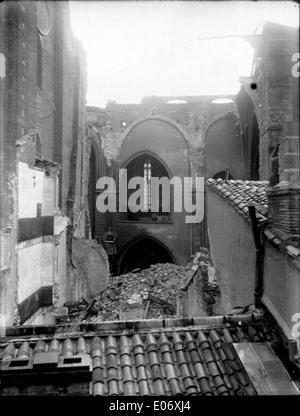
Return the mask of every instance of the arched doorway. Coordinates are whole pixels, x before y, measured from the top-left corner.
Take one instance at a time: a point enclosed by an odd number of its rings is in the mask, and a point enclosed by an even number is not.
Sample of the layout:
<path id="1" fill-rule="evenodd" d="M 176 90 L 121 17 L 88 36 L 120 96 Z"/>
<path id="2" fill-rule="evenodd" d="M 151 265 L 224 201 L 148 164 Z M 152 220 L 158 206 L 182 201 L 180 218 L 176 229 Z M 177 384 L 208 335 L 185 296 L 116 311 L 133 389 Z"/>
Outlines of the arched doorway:
<path id="1" fill-rule="evenodd" d="M 141 270 L 148 268 L 153 264 L 160 263 L 174 263 L 174 259 L 171 253 L 167 247 L 162 243 L 156 239 L 152 237 L 148 236 L 143 236 L 135 239 L 123 252 L 120 258 L 119 265 L 119 270 L 120 274 L 122 274 L 134 271 Z"/>

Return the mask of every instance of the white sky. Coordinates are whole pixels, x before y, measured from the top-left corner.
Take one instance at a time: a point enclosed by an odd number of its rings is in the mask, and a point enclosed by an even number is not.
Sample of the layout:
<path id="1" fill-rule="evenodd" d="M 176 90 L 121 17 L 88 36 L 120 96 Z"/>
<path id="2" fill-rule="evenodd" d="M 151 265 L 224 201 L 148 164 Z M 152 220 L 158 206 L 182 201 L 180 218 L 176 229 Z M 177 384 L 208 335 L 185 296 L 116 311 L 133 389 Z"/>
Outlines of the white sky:
<path id="1" fill-rule="evenodd" d="M 114 100 L 119 103 L 139 103 L 142 97 L 154 95 L 165 96 L 218 94 L 236 94 L 240 85 L 238 81 L 239 76 L 250 76 L 253 53 L 251 46 L 241 38 L 199 41 L 200 37 L 252 34 L 259 23 L 265 21 L 271 21 L 299 28 L 299 6 L 293 1 L 135 1 L 70 1 L 70 7 L 73 32 L 82 43 L 87 53 L 88 69 L 88 81 L 87 104 L 101 107 L 105 107 L 108 100 Z"/>

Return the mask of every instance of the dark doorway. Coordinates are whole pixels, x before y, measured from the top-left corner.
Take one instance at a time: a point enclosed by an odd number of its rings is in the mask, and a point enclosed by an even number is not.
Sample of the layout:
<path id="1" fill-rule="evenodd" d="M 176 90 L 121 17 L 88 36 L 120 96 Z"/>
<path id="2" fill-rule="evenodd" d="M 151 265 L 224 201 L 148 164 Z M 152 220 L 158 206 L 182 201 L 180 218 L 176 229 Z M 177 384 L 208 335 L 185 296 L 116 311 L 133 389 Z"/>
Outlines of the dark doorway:
<path id="1" fill-rule="evenodd" d="M 145 238 L 138 239 L 127 249 L 121 259 L 119 269 L 121 274 L 129 272 L 142 270 L 148 268 L 153 264 L 158 263 L 174 263 L 172 256 L 166 247 L 165 247 L 160 243 L 156 240 L 148 237 L 143 237 Z"/>

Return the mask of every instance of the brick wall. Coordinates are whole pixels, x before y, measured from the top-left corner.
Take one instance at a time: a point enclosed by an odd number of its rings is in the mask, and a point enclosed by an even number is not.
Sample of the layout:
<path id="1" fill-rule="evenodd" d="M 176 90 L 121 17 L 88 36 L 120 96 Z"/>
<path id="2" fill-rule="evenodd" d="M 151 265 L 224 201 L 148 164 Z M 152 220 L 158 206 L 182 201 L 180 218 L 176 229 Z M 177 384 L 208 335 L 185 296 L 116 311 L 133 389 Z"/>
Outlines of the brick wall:
<path id="1" fill-rule="evenodd" d="M 223 104 L 219 105 L 211 102 L 221 96 L 202 96 L 198 97 L 145 97 L 140 104 L 125 104 L 121 105 L 114 102 L 109 102 L 105 112 L 101 109 L 92 108 L 88 109 L 88 120 L 96 123 L 101 132 L 101 144 L 107 163 L 106 174 L 110 176 L 109 169 L 117 176 L 119 168 L 124 166 L 134 156 L 146 152 L 158 157 L 168 170 L 170 176 L 203 176 L 205 169 L 205 136 L 209 125 L 219 117 L 224 116 L 228 113 L 236 113 L 236 103 Z M 161 237 L 169 239 L 168 246 L 176 258 L 183 264 L 187 262 L 191 253 L 196 251 L 200 245 L 207 245 L 207 236 L 205 223 L 191 225 L 185 224 L 185 213 L 181 214 L 177 214 L 172 224 L 167 225 L 167 236 L 164 235 L 165 227 L 159 227 L 152 224 L 143 224 L 131 225 L 132 233 L 129 229 L 130 224 L 117 224 L 116 229 L 121 246 L 144 231 L 159 237 L 159 229 L 163 229 Z M 228 126 L 225 122 L 223 134 L 231 140 L 232 134 L 236 135 L 236 128 L 232 123 Z M 113 225 L 114 220 L 110 215 L 106 215 L 106 226 Z M 176 99 L 186 101 L 180 104 L 175 104 L 168 101 Z M 223 150 L 220 149 L 220 155 L 225 150 L 228 144 L 223 142 Z M 177 238 L 180 233 L 181 239 Z"/>
<path id="2" fill-rule="evenodd" d="M 1 227 L 1 239 L 10 229 L 10 234 L 14 240 L 7 247 L 6 254 L 10 260 L 1 271 L 1 296 L 0 303 L 5 306 L 7 302 L 11 305 L 4 317 L 4 324 L 13 324 L 17 289 L 19 277 L 15 271 L 17 262 L 16 241 L 18 230 L 17 190 L 18 186 L 16 147 L 16 141 L 33 131 L 38 131 L 41 148 L 38 156 L 49 161 L 58 162 L 61 166 L 57 208 L 67 211 L 67 197 L 71 197 L 72 203 L 67 212 L 71 217 L 76 219 L 83 208 L 87 195 L 87 150 L 84 134 L 85 94 L 86 87 L 85 54 L 80 43 L 73 36 L 70 25 L 69 2 L 35 2 L 27 1 L 13 2 L 9 1 L 0 4 L 0 52 L 4 55 L 6 63 L 6 77 L 1 79 L 0 125 L 1 125 L 0 147 L 1 201 L 0 211 Z M 59 248 L 57 256 L 66 263 L 66 239 L 58 235 L 56 241 L 52 240 L 51 245 L 58 243 Z M 26 152 L 25 150 L 20 160 L 33 166 L 37 162 L 34 146 Z M 66 280 L 67 269 L 60 264 L 59 271 L 59 281 Z M 37 26 L 47 22 L 49 16 L 49 31 L 39 31 Z M 84 235 L 86 215 L 82 215 L 83 222 L 78 233 Z M 72 222 L 68 242 L 72 237 L 75 227 Z M 28 155 L 33 156 L 29 162 Z"/>
<path id="3" fill-rule="evenodd" d="M 251 79 L 245 79 L 244 88 L 254 104 L 256 114 L 259 122 L 260 138 L 260 180 L 270 180 L 270 188 L 268 192 L 269 218 L 271 226 L 283 232 L 288 235 L 284 238 L 292 237 L 299 238 L 300 233 L 299 226 L 299 214 L 300 210 L 299 197 L 299 77 L 293 76 L 292 69 L 294 62 L 292 58 L 294 54 L 299 52 L 299 29 L 288 27 L 272 23 L 267 23 L 264 28 L 261 42 L 255 44 L 256 56 L 255 69 Z M 250 88 L 251 82 L 255 82 L 258 86 L 254 91 Z"/>

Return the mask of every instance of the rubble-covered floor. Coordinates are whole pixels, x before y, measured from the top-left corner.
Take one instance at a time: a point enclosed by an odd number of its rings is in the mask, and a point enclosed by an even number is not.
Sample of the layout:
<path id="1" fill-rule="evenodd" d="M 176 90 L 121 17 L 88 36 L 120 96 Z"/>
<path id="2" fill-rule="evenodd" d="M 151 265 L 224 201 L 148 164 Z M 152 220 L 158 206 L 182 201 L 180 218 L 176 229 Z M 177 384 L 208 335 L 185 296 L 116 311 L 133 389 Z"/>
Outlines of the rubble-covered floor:
<path id="1" fill-rule="evenodd" d="M 178 315 L 178 296 L 188 271 L 196 264 L 202 267 L 212 266 L 209 251 L 205 248 L 201 248 L 199 252 L 194 255 L 190 263 L 186 267 L 168 263 L 157 263 L 150 266 L 150 268 L 134 273 L 132 272 L 117 276 L 111 275 L 109 281 L 107 289 L 92 300 L 88 300 L 82 299 L 79 303 L 65 304 L 68 308 L 68 315 L 57 318 L 59 322 L 96 322 L 120 320 L 153 319 L 160 319 L 174 317 Z M 203 289 L 204 295 L 204 299 L 208 306 L 207 313 L 212 314 L 209 310 L 215 302 L 216 297 L 220 296 L 219 289 L 216 281 L 207 278 Z"/>
<path id="2" fill-rule="evenodd" d="M 84 320 L 88 322 L 105 321 L 124 319 L 145 319 L 173 317 L 176 316 L 177 308 L 177 295 L 188 266 L 186 267 L 168 263 L 157 263 L 138 273 L 129 273 L 117 276 L 110 276 L 109 283 L 107 289 L 94 299 L 94 303 L 89 309 L 88 302 L 83 300 L 76 304 L 67 304 L 69 311 L 67 321 L 80 321 Z"/>

